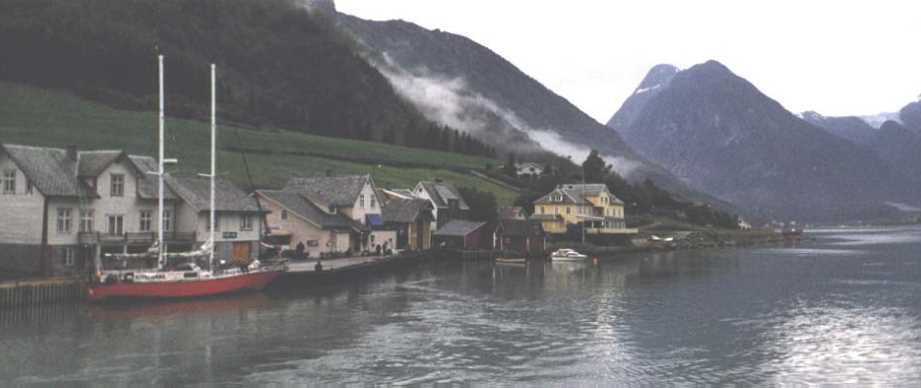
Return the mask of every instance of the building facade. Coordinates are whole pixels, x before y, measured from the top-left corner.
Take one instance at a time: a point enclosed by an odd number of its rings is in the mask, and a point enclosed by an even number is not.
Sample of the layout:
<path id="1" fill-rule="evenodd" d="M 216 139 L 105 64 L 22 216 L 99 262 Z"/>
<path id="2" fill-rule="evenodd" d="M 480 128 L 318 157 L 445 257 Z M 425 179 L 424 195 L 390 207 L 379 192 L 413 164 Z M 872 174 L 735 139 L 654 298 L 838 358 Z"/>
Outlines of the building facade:
<path id="1" fill-rule="evenodd" d="M 610 192 L 605 184 L 566 184 L 559 186 L 549 193 L 534 202 L 534 212 L 532 219 L 540 221 L 545 231 L 551 234 L 563 234 L 568 232 L 571 226 L 576 225 L 583 227 L 586 234 L 597 235 L 636 234 L 637 230 L 626 227 L 623 202 Z"/>
<path id="2" fill-rule="evenodd" d="M 457 219 L 465 219 L 469 214 L 470 208 L 460 193 L 454 186 L 436 179 L 435 181 L 421 181 L 412 189 L 412 195 L 418 198 L 424 199 L 428 201 L 432 204 L 433 218 L 431 229 L 436 230 L 440 228 L 452 220 Z"/>
<path id="3" fill-rule="evenodd" d="M 300 201 L 307 201 L 310 206 L 294 206 L 294 201 L 286 204 L 298 209 L 305 220 L 298 228 L 313 233 L 303 235 L 308 242 L 320 244 L 322 240 L 316 238 L 320 230 L 336 230 L 334 243 L 330 244 L 333 234 L 327 240 L 328 247 L 317 247 L 316 252 L 344 252 L 356 254 L 361 252 L 382 253 L 396 248 L 397 232 L 386 227 L 382 215 L 382 200 L 370 175 L 357 175 L 353 176 L 328 176 L 292 178 L 281 191 L 290 194 L 296 194 Z M 274 193 L 277 205 L 283 207 L 284 203 L 277 192 L 262 192 L 262 195 L 271 200 Z M 276 223 L 269 226 L 282 226 L 282 220 L 273 214 L 269 219 Z M 349 238 L 347 245 L 342 240 L 342 231 L 347 231 Z M 288 225 L 288 232 L 293 234 L 295 227 Z M 294 235 L 293 241 L 300 236 Z M 289 199 L 294 199 L 290 196 L 283 196 Z M 296 209 L 285 209 L 291 211 Z"/>
<path id="4" fill-rule="evenodd" d="M 0 229 L 0 268 L 25 273 L 49 275 L 73 275 L 104 264 L 101 259 L 105 253 L 143 252 L 155 241 L 158 225 L 156 180 L 149 174 L 157 165 L 152 158 L 127 154 L 122 151 L 78 151 L 73 146 L 66 149 L 0 144 L 0 214 L 4 215 Z M 171 190 L 165 189 L 165 219 L 171 233 L 166 237 L 170 242 L 189 241 L 194 237 L 176 232 L 171 224 L 174 219 L 176 199 Z"/>
<path id="5" fill-rule="evenodd" d="M 263 216 L 264 212 L 255 199 L 226 179 L 215 178 L 215 214 L 214 238 L 215 258 L 240 264 L 246 264 L 259 257 L 261 250 L 260 244 L 263 234 Z M 206 177 L 180 177 L 168 176 L 167 182 L 178 198 L 176 206 L 175 229 L 193 235 L 193 242 L 184 247 L 174 247 L 170 250 L 186 250 L 209 240 L 211 236 L 210 213 L 211 209 L 210 196 L 210 179 Z"/>
<path id="6" fill-rule="evenodd" d="M 270 227 L 269 235 L 282 237 L 289 249 L 294 250 L 299 246 L 303 246 L 305 255 L 313 258 L 337 254 L 345 254 L 360 251 L 360 246 L 352 244 L 359 242 L 360 235 L 369 231 L 365 226 L 341 214 L 328 213 L 315 205 L 303 195 L 295 192 L 280 190 L 263 190 L 256 192 L 256 196 L 263 207 L 267 211 L 266 222 Z"/>

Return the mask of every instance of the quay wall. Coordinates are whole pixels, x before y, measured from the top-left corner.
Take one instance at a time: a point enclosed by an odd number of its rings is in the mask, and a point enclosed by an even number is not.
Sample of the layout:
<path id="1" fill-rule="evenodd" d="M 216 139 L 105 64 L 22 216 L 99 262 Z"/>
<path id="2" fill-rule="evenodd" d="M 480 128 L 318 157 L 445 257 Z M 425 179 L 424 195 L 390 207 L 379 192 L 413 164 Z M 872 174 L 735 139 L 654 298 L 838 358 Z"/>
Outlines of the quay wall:
<path id="1" fill-rule="evenodd" d="M 41 305 L 72 301 L 80 301 L 85 298 L 86 290 L 82 282 L 71 279 L 46 279 L 42 280 L 22 281 L 12 281 L 0 283 L 0 309 Z"/>

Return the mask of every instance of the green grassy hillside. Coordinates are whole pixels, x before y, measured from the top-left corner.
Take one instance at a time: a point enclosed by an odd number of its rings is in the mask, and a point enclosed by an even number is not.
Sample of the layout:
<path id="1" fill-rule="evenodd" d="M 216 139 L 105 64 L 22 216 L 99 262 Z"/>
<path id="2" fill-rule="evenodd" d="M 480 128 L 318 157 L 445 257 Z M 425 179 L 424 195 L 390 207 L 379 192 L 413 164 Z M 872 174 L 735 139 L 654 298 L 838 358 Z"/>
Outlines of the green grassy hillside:
<path id="1" fill-rule="evenodd" d="M 407 188 L 424 179 L 441 178 L 458 186 L 469 186 L 494 193 L 500 204 L 510 204 L 516 196 L 514 192 L 467 173 L 471 169 L 480 169 L 500 163 L 493 159 L 368 142 L 315 136 L 279 129 L 260 130 L 221 125 L 220 132 L 219 172 L 227 175 L 243 187 L 249 188 L 243 157 L 247 158 L 255 187 L 263 188 L 280 187 L 291 176 L 318 175 L 330 170 L 337 175 L 371 173 L 379 186 L 391 188 Z M 118 110 L 77 97 L 67 92 L 54 91 L 17 84 L 0 82 L 0 142 L 61 147 L 72 144 L 84 149 L 125 149 L 133 154 L 156 155 L 157 113 Z M 208 166 L 209 128 L 207 123 L 180 119 L 168 119 L 166 124 L 167 142 L 167 157 L 180 158 L 180 164 L 172 168 L 175 173 L 205 172 Z M 244 154 L 235 150 L 245 149 Z"/>

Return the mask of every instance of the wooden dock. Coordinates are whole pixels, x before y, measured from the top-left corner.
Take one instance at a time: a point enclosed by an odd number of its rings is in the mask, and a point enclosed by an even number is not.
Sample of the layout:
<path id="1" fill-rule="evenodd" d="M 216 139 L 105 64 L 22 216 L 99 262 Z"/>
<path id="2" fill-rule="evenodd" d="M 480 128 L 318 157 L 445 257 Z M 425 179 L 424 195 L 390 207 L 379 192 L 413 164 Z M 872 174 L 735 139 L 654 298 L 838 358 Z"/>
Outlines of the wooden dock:
<path id="1" fill-rule="evenodd" d="M 21 307 L 26 307 L 70 301 L 83 300 L 87 294 L 84 284 L 78 280 L 67 278 L 53 279 L 10 281 L 0 283 L 0 308 Z"/>

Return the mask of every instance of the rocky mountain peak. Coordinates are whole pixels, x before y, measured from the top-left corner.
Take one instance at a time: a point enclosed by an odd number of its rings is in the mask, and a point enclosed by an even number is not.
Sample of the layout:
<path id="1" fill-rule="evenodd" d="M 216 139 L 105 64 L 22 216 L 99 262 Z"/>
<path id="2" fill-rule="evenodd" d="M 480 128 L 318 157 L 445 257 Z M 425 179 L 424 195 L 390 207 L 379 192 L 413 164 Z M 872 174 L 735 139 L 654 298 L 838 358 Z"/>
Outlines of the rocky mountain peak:
<path id="1" fill-rule="evenodd" d="M 917 131 L 921 131 L 921 101 L 920 101 L 909 104 L 900 110 L 899 114 L 900 120 L 906 127 Z"/>
<path id="2" fill-rule="evenodd" d="M 334 0 L 302 0 L 304 5 L 310 12 L 315 13 L 321 14 L 327 16 L 334 16 L 337 12 Z"/>
<path id="3" fill-rule="evenodd" d="M 660 64 L 651 68 L 634 93 L 639 93 L 642 91 L 667 85 L 671 80 L 679 71 L 679 70 L 676 66 L 668 64 Z"/>

